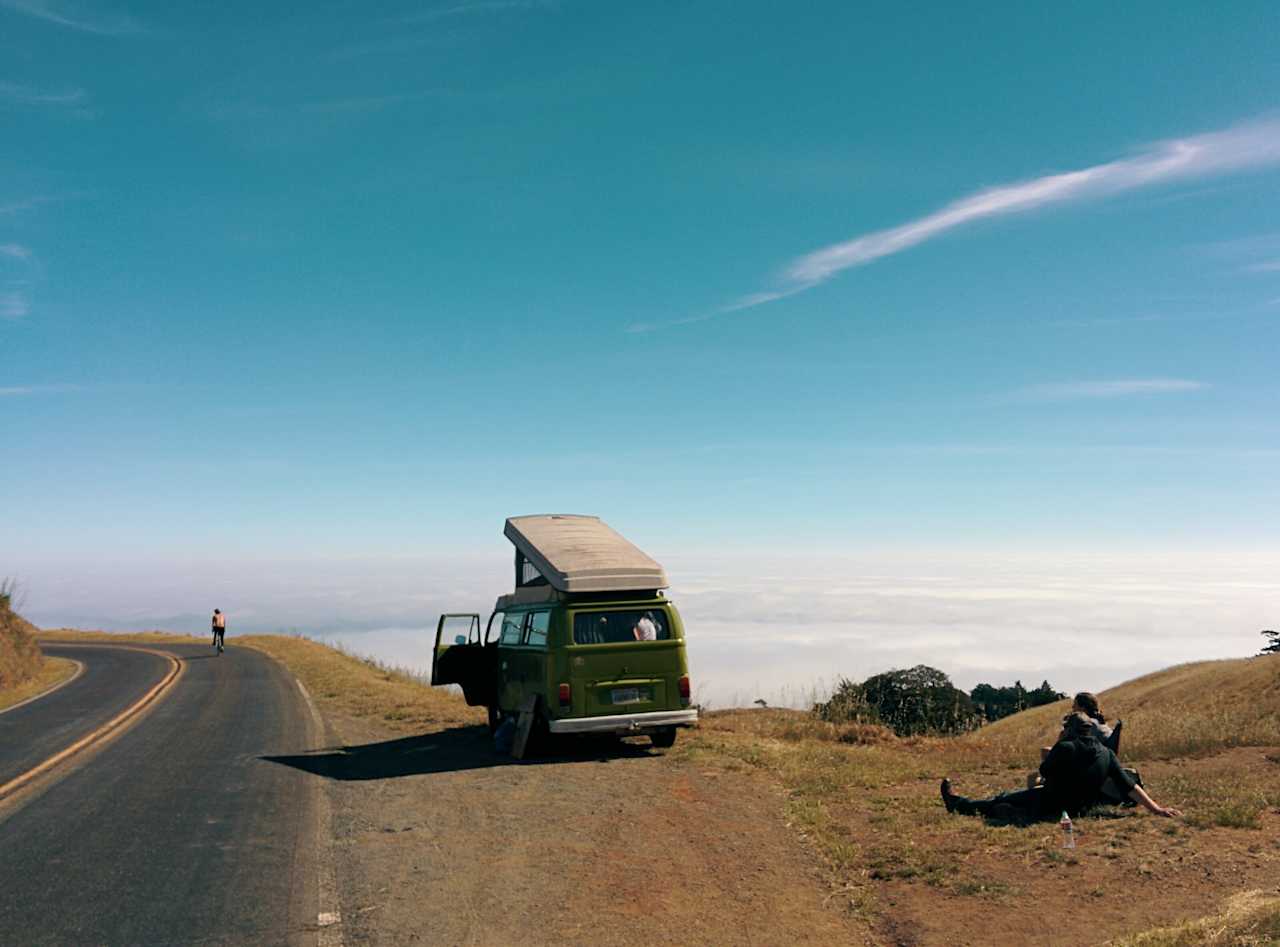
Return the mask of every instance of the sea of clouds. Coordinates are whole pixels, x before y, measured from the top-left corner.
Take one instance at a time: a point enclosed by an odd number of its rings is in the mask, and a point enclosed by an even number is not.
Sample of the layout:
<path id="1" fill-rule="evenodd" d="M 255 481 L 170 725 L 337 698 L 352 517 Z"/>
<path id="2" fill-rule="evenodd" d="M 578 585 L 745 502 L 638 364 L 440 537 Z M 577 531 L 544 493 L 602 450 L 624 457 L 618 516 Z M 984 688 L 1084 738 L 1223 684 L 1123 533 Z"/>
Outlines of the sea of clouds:
<path id="1" fill-rule="evenodd" d="M 941 669 L 966 690 L 978 682 L 1039 684 L 1045 678 L 1061 690 L 1102 689 L 1142 673 L 1185 661 L 1256 654 L 1262 629 L 1280 625 L 1280 553 L 1244 552 L 1181 553 L 901 552 L 754 557 L 730 554 L 663 556 L 686 627 L 697 700 L 714 707 L 748 704 L 759 697 L 774 705 L 805 706 L 843 677 L 859 679 L 884 670 L 924 663 Z M 490 613 L 495 596 L 511 586 L 511 563 L 504 555 L 440 559 L 407 558 L 243 563 L 188 562 L 66 564 L 23 577 L 26 614 L 41 627 L 89 627 L 110 630 L 159 629 L 204 633 L 214 606 L 229 613 L 229 633 L 280 632 L 304 634 L 398 666 L 429 671 L 436 618 L 443 611 Z"/>

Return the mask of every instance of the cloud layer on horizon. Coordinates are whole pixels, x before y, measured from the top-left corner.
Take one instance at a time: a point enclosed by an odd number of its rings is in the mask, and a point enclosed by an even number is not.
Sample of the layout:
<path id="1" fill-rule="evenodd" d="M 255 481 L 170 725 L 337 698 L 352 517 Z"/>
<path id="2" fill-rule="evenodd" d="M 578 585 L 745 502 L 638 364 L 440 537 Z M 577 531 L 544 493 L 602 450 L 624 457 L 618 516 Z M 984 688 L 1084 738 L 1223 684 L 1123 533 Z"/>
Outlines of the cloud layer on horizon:
<path id="1" fill-rule="evenodd" d="M 688 633 L 690 661 L 701 698 L 717 706 L 763 697 L 771 703 L 800 704 L 842 675 L 857 678 L 922 662 L 941 668 L 966 690 L 979 682 L 1037 684 L 1046 677 L 1059 689 L 1099 689 L 1178 662 L 1253 654 L 1280 590 L 1280 554 L 1201 555 L 998 553 L 968 552 L 769 559 L 663 556 Z M 232 633 L 298 631 L 404 667 L 428 668 L 437 615 L 443 611 L 478 611 L 487 619 L 494 597 L 511 583 L 507 560 L 488 557 L 464 561 L 433 560 L 219 565 L 186 563 L 178 575 L 159 575 L 155 569 L 99 566 L 82 575 L 72 566 L 27 578 L 28 617 L 45 627 L 64 624 L 122 630 L 152 628 L 203 633 L 214 605 L 228 612 Z"/>

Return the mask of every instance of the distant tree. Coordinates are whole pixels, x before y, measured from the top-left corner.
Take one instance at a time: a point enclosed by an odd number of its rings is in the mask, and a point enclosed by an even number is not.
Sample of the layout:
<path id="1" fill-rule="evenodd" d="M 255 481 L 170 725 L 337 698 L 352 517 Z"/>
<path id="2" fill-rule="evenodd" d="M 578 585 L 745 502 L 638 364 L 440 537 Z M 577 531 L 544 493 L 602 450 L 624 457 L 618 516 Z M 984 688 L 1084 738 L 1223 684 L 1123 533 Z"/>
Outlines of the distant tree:
<path id="1" fill-rule="evenodd" d="M 1260 633 L 1268 639 L 1267 642 L 1262 649 L 1261 654 L 1276 653 L 1280 653 L 1280 632 L 1273 630 L 1264 630 Z"/>
<path id="2" fill-rule="evenodd" d="M 988 721 L 994 721 L 1028 708 L 1055 702 L 1066 697 L 1064 693 L 1056 691 L 1046 680 L 1038 687 L 1028 692 L 1019 680 L 1011 686 L 998 687 L 985 683 L 977 685 L 970 693 L 970 697 L 977 710 Z"/>
<path id="3" fill-rule="evenodd" d="M 974 729 L 982 720 L 968 695 L 953 686 L 946 674 L 934 668 L 921 665 L 909 669 L 889 671 L 869 678 L 859 685 L 842 678 L 828 702 L 814 706 L 814 713 L 822 719 L 834 722 L 878 722 L 888 726 L 901 736 L 956 733 Z"/>
<path id="4" fill-rule="evenodd" d="M 1027 706 L 1034 707 L 1049 704 L 1064 699 L 1069 695 L 1065 693 L 1056 691 L 1045 679 L 1040 686 L 1027 693 Z"/>

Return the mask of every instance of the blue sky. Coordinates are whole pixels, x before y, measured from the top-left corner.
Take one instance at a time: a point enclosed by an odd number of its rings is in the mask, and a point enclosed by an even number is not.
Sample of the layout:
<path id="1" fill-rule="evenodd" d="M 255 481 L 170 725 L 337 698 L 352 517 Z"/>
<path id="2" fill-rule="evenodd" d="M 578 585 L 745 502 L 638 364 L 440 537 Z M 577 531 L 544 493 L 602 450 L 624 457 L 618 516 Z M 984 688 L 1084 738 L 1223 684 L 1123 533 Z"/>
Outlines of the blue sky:
<path id="1" fill-rule="evenodd" d="M 262 5 L 0 0 L 0 420 L 6 433 L 0 572 L 25 578 L 35 617 L 117 623 L 187 614 L 181 601 L 145 606 L 170 585 L 195 598 L 201 575 L 219 575 L 224 601 L 271 563 L 289 563 L 246 609 L 280 628 L 318 620 L 284 593 L 318 571 L 376 599 L 380 563 L 474 561 L 443 584 L 506 579 L 503 516 L 554 510 L 600 513 L 655 554 L 686 561 L 691 576 L 715 553 L 739 552 L 738 582 L 753 587 L 751 557 L 776 552 L 798 562 L 887 550 L 1107 554 L 1202 554 L 1227 565 L 1280 550 L 1280 373 L 1280 66 L 1273 52 L 1280 11 L 1268 3 L 1048 7 L 728 2 L 476 2 Z M 408 626 L 427 606 L 408 595 L 384 623 Z M 97 611 L 65 605 L 68 588 L 92 588 Z"/>

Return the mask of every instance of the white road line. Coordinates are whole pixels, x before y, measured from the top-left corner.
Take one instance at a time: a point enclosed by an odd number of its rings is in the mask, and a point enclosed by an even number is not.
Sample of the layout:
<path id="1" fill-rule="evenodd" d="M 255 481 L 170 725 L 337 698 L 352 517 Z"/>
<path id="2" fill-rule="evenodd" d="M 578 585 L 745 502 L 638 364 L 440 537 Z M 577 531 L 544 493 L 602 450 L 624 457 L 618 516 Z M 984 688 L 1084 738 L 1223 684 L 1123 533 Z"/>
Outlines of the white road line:
<path id="1" fill-rule="evenodd" d="M 332 812 L 327 787 L 318 781 L 317 801 L 318 821 L 317 863 L 318 867 L 318 911 L 317 918 L 319 947 L 343 947 L 342 921 L 333 852 L 332 837 Z M 318 734 L 324 736 L 323 720 L 309 693 L 301 681 L 295 678 L 298 687 L 310 711 Z"/>

